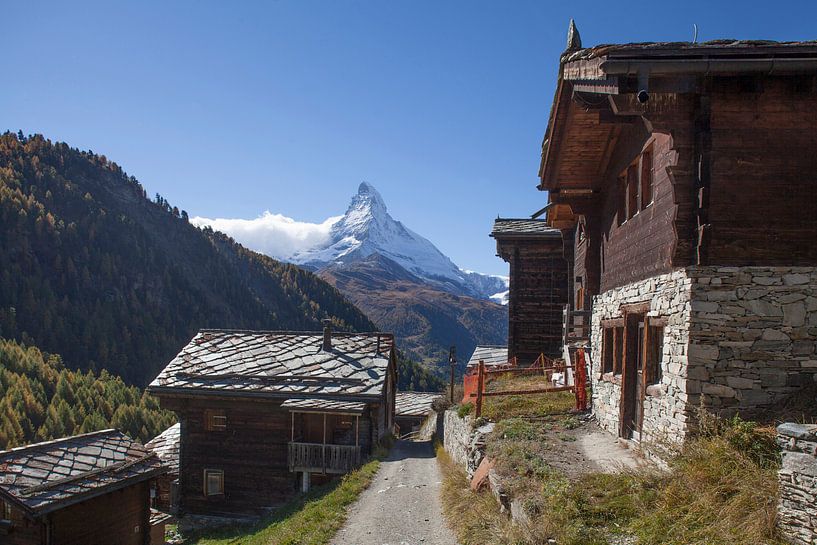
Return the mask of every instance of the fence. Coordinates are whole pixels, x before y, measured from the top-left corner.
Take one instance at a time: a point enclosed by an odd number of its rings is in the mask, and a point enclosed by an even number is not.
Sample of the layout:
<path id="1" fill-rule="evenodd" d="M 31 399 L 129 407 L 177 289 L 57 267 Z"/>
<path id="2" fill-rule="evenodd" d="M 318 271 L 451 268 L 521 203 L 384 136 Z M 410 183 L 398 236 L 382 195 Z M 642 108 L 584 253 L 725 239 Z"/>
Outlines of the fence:
<path id="1" fill-rule="evenodd" d="M 576 410 L 583 411 L 587 409 L 587 395 L 586 390 L 587 374 L 584 350 L 579 348 L 576 353 L 576 365 L 559 364 L 541 354 L 531 367 L 501 366 L 486 371 L 484 362 L 480 361 L 475 373 L 468 374 L 463 377 L 464 393 L 462 403 L 475 402 L 475 413 L 477 417 L 481 416 L 484 397 L 519 395 L 531 395 L 564 391 L 574 391 L 576 399 Z M 565 373 L 565 384 L 533 389 L 519 390 L 486 391 L 487 384 L 496 377 L 503 375 L 536 375 L 541 374 L 550 380 L 553 374 L 558 372 Z M 572 371 L 572 377 L 568 371 Z"/>

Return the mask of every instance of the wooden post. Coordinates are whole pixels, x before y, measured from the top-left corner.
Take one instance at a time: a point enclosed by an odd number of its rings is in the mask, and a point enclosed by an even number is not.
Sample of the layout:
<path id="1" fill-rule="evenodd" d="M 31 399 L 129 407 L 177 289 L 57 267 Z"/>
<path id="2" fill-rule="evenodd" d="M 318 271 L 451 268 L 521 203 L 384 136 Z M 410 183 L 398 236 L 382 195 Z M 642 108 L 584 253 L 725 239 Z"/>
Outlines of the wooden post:
<path id="1" fill-rule="evenodd" d="M 295 420 L 294 414 L 296 413 L 292 412 L 291 413 L 291 442 L 294 442 L 294 418 Z"/>
<path id="2" fill-rule="evenodd" d="M 450 403 L 454 405 L 454 390 L 455 376 L 456 354 L 456 346 L 451 345 L 449 353 L 450 377 Z"/>
<path id="3" fill-rule="evenodd" d="M 359 415 L 356 415 L 356 429 L 355 442 L 355 446 L 358 447 L 359 445 Z"/>
<path id="4" fill-rule="evenodd" d="M 485 370 L 484 361 L 480 359 L 478 367 L 477 392 L 476 405 L 476 411 L 475 413 L 477 418 L 481 417 L 482 407 L 482 402 L 484 382 L 484 378 Z"/>
<path id="5" fill-rule="evenodd" d="M 322 459 L 323 473 L 326 474 L 326 429 L 327 417 L 326 413 L 323 413 L 323 438 L 322 455 Z"/>

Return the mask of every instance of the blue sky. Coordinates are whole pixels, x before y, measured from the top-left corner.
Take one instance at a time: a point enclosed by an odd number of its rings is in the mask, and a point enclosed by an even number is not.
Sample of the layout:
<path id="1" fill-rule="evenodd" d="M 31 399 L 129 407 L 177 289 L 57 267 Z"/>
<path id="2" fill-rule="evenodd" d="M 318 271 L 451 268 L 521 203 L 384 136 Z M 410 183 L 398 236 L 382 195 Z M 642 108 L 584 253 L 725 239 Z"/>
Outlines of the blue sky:
<path id="1" fill-rule="evenodd" d="M 266 210 L 315 223 L 342 212 L 362 179 L 371 182 L 383 194 L 393 216 L 428 238 L 462 267 L 493 273 L 508 272 L 487 235 L 495 216 L 526 216 L 543 205 L 546 197 L 535 189 L 540 147 L 554 90 L 559 52 L 564 48 L 568 19 L 575 18 L 585 46 L 608 42 L 689 40 L 697 22 L 700 41 L 722 37 L 791 40 L 816 39 L 817 2 L 549 2 L 288 0 L 275 2 L 101 2 L 95 3 L 3 2 L 0 26 L 4 40 L 0 94 L 0 129 L 36 133 L 108 156 L 141 181 L 151 195 L 157 192 L 194 216 L 254 218 Z"/>

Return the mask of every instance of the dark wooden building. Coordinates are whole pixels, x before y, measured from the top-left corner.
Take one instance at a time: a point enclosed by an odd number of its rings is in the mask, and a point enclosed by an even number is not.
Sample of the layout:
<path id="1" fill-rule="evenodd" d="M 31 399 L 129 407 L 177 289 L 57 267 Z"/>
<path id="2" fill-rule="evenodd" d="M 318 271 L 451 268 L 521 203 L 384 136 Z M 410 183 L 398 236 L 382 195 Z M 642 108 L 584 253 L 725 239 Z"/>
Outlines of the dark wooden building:
<path id="1" fill-rule="evenodd" d="M 327 325 L 325 331 L 308 333 L 207 330 L 200 331 L 150 384 L 148 391 L 159 398 L 162 406 L 177 413 L 180 425 L 179 460 L 179 514 L 221 515 L 254 514 L 279 504 L 310 484 L 354 469 L 371 452 L 372 446 L 393 429 L 396 376 L 393 335 L 382 333 L 358 334 L 332 332 Z"/>
<path id="2" fill-rule="evenodd" d="M 497 218 L 490 236 L 496 240 L 498 256 L 510 264 L 510 274 L 508 313 L 508 359 L 515 359 L 519 365 L 529 365 L 542 354 L 549 356 L 561 356 L 563 343 L 563 310 L 569 299 L 568 262 L 565 256 L 562 231 L 548 226 L 546 220 L 532 219 L 507 219 Z"/>
<path id="3" fill-rule="evenodd" d="M 700 404 L 725 414 L 771 408 L 815 379 L 817 355 L 817 243 L 817 44 L 726 41 L 702 43 L 658 43 L 611 45 L 583 48 L 572 22 L 567 49 L 561 57 L 558 85 L 543 146 L 539 188 L 548 192 L 547 224 L 564 231 L 566 244 L 571 240 L 573 300 L 592 312 L 593 409 L 601 425 L 625 438 L 645 441 L 683 438 L 693 422 L 693 408 Z"/>
<path id="4" fill-rule="evenodd" d="M 151 481 L 165 472 L 159 458 L 143 446 L 116 430 L 105 430 L 0 452 L 0 499 L 3 503 L 3 516 L 0 522 L 0 544 L 9 545 L 148 545 L 150 541 L 150 495 Z"/>

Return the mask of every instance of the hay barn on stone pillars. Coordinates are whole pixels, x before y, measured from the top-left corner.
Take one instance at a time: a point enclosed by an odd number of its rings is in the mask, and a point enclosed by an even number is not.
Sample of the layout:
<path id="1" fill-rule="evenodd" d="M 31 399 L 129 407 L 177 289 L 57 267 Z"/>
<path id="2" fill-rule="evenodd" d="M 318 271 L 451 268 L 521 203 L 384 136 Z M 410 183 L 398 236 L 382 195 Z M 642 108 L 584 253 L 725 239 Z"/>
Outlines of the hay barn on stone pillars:
<path id="1" fill-rule="evenodd" d="M 682 440 L 693 425 L 694 408 L 700 405 L 723 414 L 748 414 L 772 408 L 791 394 L 814 383 L 817 364 L 817 129 L 817 43 L 735 42 L 622 44 L 583 48 L 572 21 L 567 50 L 561 55 L 557 88 L 542 149 L 539 190 L 548 191 L 547 224 L 566 233 L 565 241 L 572 241 L 572 300 L 591 312 L 590 344 L 592 360 L 593 411 L 602 427 L 626 439 L 651 444 L 660 439 Z"/>

